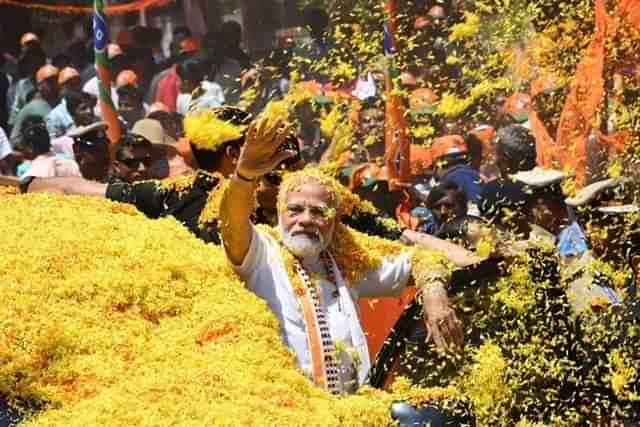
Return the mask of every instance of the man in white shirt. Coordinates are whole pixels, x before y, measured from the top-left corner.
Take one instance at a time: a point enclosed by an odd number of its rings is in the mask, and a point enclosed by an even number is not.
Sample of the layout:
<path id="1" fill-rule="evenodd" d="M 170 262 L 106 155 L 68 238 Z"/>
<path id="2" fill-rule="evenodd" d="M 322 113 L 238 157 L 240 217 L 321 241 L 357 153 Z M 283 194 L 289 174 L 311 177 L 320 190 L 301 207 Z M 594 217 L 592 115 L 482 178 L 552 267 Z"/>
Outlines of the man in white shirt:
<path id="1" fill-rule="evenodd" d="M 449 305 L 443 276 L 434 265 L 433 274 L 413 275 L 414 259 L 408 251 L 383 260 L 352 283 L 346 281 L 340 268 L 341 260 L 333 257 L 340 244 L 340 238 L 334 239 L 338 235 L 340 204 L 339 196 L 333 189 L 333 180 L 316 174 L 296 173 L 284 179 L 278 199 L 279 224 L 276 236 L 260 231 L 250 222 L 258 179 L 294 155 L 293 151 L 280 149 L 290 131 L 278 123 L 271 125 L 263 118 L 250 128 L 235 173 L 223 198 L 221 209 L 221 230 L 227 255 L 248 288 L 265 301 L 280 323 L 284 343 L 295 353 L 299 367 L 318 385 L 335 394 L 352 393 L 365 382 L 370 366 L 367 345 L 355 304 L 358 297 L 397 296 L 415 277 L 423 292 L 425 316 L 430 335 L 439 346 L 463 341 L 460 324 Z"/>

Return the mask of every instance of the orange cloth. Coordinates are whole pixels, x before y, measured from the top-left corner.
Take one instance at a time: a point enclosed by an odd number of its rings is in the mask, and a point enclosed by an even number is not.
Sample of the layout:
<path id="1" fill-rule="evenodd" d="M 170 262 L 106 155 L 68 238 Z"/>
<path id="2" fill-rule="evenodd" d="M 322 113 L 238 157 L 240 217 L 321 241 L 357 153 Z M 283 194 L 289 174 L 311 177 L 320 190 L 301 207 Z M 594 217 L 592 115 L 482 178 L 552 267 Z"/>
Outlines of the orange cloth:
<path id="1" fill-rule="evenodd" d="M 419 219 L 411 215 L 411 200 L 409 194 L 405 193 L 405 197 L 403 201 L 397 207 L 395 212 L 397 221 L 403 227 L 415 231 L 419 224 Z"/>
<path id="2" fill-rule="evenodd" d="M 640 28 L 640 0 L 618 0 L 616 8 L 616 16 L 622 18 L 631 24 L 639 28 Z"/>
<path id="3" fill-rule="evenodd" d="M 352 93 L 355 88 L 355 81 L 353 84 L 346 86 L 337 86 L 333 84 L 329 83 L 325 84 L 323 88 L 325 96 L 333 101 L 337 103 L 343 101 L 352 101 L 353 97 Z M 308 88 L 312 88 L 311 84 Z"/>
<path id="4" fill-rule="evenodd" d="M 554 139 L 549 133 L 546 127 L 534 110 L 529 113 L 529 122 L 531 130 L 536 142 L 536 164 L 541 167 L 547 169 L 553 169 L 555 166 L 555 152 L 556 148 Z"/>
<path id="5" fill-rule="evenodd" d="M 485 158 L 496 150 L 495 149 L 493 143 L 496 136 L 496 130 L 494 127 L 487 125 L 483 125 L 474 129 L 469 132 L 470 134 L 475 136 L 482 144 L 482 154 L 483 158 Z"/>
<path id="6" fill-rule="evenodd" d="M 425 171 L 432 167 L 433 161 L 433 156 L 432 151 L 429 147 L 413 144 L 411 144 L 410 147 L 411 171 L 412 176 L 416 176 L 423 175 Z"/>
<path id="7" fill-rule="evenodd" d="M 605 43 L 607 35 L 607 24 L 608 18 L 604 0 L 596 0 L 595 7 L 595 29 L 593 37 L 584 57 L 578 66 L 574 78 L 574 83 L 567 98 L 562 112 L 558 129 L 556 153 L 563 169 L 575 171 L 577 184 L 582 187 L 586 182 L 587 150 L 587 140 L 593 128 L 598 126 L 593 123 L 605 92 L 603 75 L 605 64 Z"/>
<path id="8" fill-rule="evenodd" d="M 319 328 L 315 309 L 308 293 L 300 297 L 302 304 L 304 321 L 307 332 L 307 341 L 311 358 L 312 372 L 312 379 L 315 384 L 322 388 L 326 388 L 327 384 L 326 369 Z"/>
<path id="9" fill-rule="evenodd" d="M 394 83 L 391 77 L 391 70 L 388 70 L 385 76 L 385 90 L 386 94 L 385 107 L 385 127 L 384 131 L 385 139 L 385 152 L 384 161 L 388 171 L 390 188 L 392 191 L 397 188 L 396 182 L 399 181 L 405 183 L 409 181 L 411 169 L 410 158 L 410 143 L 407 130 L 408 128 L 403 101 L 399 96 L 392 94 L 395 88 Z M 395 39 L 395 35 L 398 28 L 397 13 L 398 0 L 388 0 L 385 4 L 385 9 L 388 19 L 388 30 L 392 45 L 396 46 Z M 399 167 L 396 166 L 396 162 L 399 156 Z"/>
<path id="10" fill-rule="evenodd" d="M 600 132 L 598 132 L 597 138 L 600 145 L 602 145 L 606 147 L 609 160 L 613 160 L 620 154 L 625 151 L 626 144 L 632 137 L 631 132 L 627 131 L 617 132 L 609 135 L 605 135 Z"/>
<path id="11" fill-rule="evenodd" d="M 362 326 L 367 338 L 369 353 L 372 361 L 375 357 L 382 347 L 391 330 L 404 311 L 405 307 L 412 301 L 415 296 L 415 288 L 409 288 L 403 292 L 402 296 L 398 298 L 360 299 L 358 303 Z"/>

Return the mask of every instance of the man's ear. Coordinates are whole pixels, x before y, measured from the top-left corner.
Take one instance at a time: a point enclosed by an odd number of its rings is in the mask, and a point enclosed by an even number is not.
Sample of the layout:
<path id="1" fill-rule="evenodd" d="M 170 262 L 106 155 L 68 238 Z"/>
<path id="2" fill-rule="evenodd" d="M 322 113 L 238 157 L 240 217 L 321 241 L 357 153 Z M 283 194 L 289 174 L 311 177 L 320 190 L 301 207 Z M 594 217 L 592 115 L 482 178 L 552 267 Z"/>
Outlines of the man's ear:
<path id="1" fill-rule="evenodd" d="M 232 145 L 230 145 L 225 148 L 225 154 L 228 159 L 235 165 L 236 165 L 240 156 L 240 148 L 236 146 Z"/>

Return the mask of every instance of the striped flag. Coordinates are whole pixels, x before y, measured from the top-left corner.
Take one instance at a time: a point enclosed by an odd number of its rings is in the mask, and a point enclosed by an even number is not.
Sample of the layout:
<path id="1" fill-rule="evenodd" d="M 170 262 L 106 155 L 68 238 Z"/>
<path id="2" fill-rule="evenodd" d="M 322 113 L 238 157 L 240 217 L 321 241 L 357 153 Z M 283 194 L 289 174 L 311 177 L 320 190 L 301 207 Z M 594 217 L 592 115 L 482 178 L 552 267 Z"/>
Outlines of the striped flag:
<path id="1" fill-rule="evenodd" d="M 386 6 L 388 21 L 384 28 L 384 49 L 388 64 L 385 79 L 386 92 L 385 97 L 385 161 L 390 177 L 390 187 L 395 188 L 394 181 L 408 182 L 410 177 L 410 146 L 407 131 L 407 124 L 405 116 L 405 109 L 402 98 L 394 93 L 394 83 L 400 74 L 394 63 L 394 57 L 397 49 L 395 37 L 396 27 L 396 0 L 388 0 Z M 399 155 L 399 169 L 396 163 Z"/>
<path id="2" fill-rule="evenodd" d="M 94 7 L 93 26 L 94 38 L 95 66 L 99 82 L 99 97 L 98 101 L 103 118 L 108 126 L 107 135 L 113 148 L 119 140 L 121 131 L 116 109 L 111 97 L 111 81 L 108 54 L 107 56 L 108 30 L 107 24 L 104 12 L 104 0 L 94 0 Z"/>

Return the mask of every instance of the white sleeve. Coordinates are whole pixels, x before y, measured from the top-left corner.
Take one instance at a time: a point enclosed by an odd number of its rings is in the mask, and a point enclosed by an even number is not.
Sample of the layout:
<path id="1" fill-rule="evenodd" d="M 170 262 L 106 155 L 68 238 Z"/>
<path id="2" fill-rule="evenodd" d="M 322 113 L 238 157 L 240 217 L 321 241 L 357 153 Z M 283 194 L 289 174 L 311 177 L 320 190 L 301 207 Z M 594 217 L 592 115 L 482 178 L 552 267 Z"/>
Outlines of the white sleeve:
<path id="1" fill-rule="evenodd" d="M 7 157 L 7 156 L 13 152 L 12 149 L 11 145 L 6 135 L 6 134 L 2 128 L 0 128 L 0 160 L 2 160 Z"/>
<path id="2" fill-rule="evenodd" d="M 258 232 L 252 224 L 251 228 L 252 232 L 251 241 L 249 249 L 241 265 L 232 265 L 235 271 L 240 275 L 243 280 L 248 280 L 253 273 L 262 265 L 267 262 L 268 254 L 268 243 L 265 237 Z"/>
<path id="3" fill-rule="evenodd" d="M 360 298 L 384 297 L 398 297 L 406 287 L 411 275 L 411 257 L 409 253 L 404 253 L 393 259 L 391 258 L 385 258 L 379 268 L 367 274 L 355 287 Z"/>

